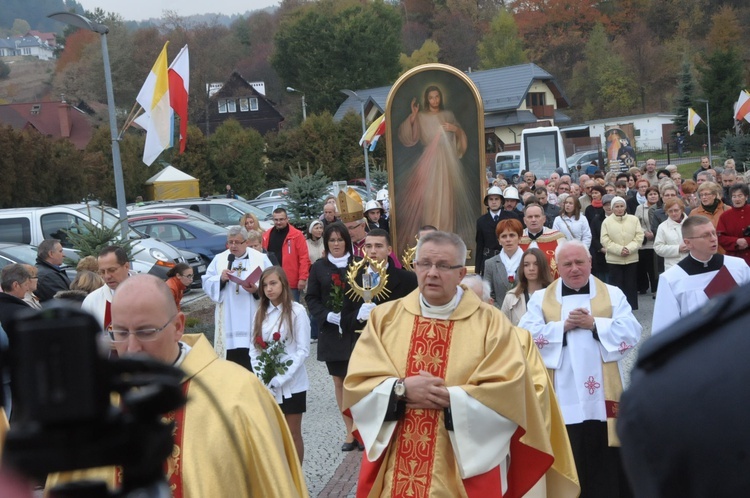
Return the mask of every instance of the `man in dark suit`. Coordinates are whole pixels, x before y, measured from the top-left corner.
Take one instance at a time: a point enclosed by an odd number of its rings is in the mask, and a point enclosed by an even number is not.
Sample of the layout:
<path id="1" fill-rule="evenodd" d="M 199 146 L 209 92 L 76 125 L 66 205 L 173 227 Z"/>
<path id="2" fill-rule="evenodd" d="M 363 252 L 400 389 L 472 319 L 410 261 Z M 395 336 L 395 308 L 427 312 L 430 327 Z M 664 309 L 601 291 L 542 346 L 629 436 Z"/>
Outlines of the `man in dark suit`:
<path id="1" fill-rule="evenodd" d="M 60 241 L 53 239 L 46 239 L 38 246 L 36 264 L 38 271 L 38 280 L 37 289 L 35 293 L 41 302 L 47 301 L 53 298 L 57 292 L 69 290 L 70 284 L 70 280 L 62 266 L 64 257 L 63 249 Z"/>
<path id="2" fill-rule="evenodd" d="M 30 307 L 23 299 L 29 287 L 29 281 L 31 277 L 29 273 L 22 264 L 8 264 L 2 270 L 0 284 L 2 291 L 0 294 L 0 324 L 7 327 L 9 322 L 17 312 L 22 310 L 31 309 Z"/>
<path id="3" fill-rule="evenodd" d="M 650 496 L 687 498 L 713 496 L 747 496 L 750 485 L 750 474 L 747 470 L 747 453 L 750 446 L 750 432 L 746 427 L 748 404 L 746 393 L 750 367 L 747 357 L 750 340 L 747 330 L 750 319 L 750 293 L 747 286 L 741 286 L 728 294 L 718 297 L 645 342 L 640 349 L 637 363 L 632 373 L 630 388 L 622 394 L 617 426 L 624 466 L 635 496 Z"/>
<path id="4" fill-rule="evenodd" d="M 345 296 L 343 309 L 341 313 L 340 325 L 344 333 L 364 330 L 371 311 L 377 304 L 402 298 L 417 288 L 417 278 L 415 273 L 396 268 L 390 256 L 392 249 L 389 233 L 381 229 L 374 229 L 366 236 L 364 248 L 365 254 L 371 259 L 377 262 L 388 261 L 387 272 L 388 279 L 386 287 L 390 292 L 387 296 L 375 297 L 371 303 L 365 303 L 358 298 L 352 299 L 349 295 Z M 360 271 L 355 280 L 361 287 L 363 274 L 369 272 L 374 275 L 370 278 L 378 278 L 369 266 Z M 373 280 L 372 284 L 373 288 L 378 283 Z"/>
<path id="5" fill-rule="evenodd" d="M 494 186 L 489 189 L 487 194 L 484 199 L 484 205 L 488 207 L 488 212 L 477 219 L 476 232 L 475 267 L 475 273 L 482 274 L 484 267 L 484 262 L 488 259 L 498 254 L 501 248 L 496 236 L 495 231 L 496 225 L 501 219 L 512 218 L 512 213 L 503 209 L 505 201 L 501 188 Z"/>

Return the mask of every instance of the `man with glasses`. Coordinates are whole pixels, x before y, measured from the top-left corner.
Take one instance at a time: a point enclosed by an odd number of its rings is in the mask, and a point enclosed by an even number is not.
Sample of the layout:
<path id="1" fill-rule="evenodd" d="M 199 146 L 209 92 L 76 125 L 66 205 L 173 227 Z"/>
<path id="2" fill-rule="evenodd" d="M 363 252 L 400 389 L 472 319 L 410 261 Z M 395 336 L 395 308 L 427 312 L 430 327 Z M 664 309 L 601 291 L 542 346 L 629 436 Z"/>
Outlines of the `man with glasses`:
<path id="1" fill-rule="evenodd" d="M 99 275 L 104 279 L 105 285 L 90 293 L 83 301 L 81 308 L 94 316 L 104 330 L 111 324 L 111 305 L 113 296 L 119 285 L 129 277 L 130 266 L 127 254 L 124 249 L 118 246 L 108 246 L 101 250 L 97 258 Z"/>
<path id="2" fill-rule="evenodd" d="M 185 316 L 179 312 L 166 283 L 151 275 L 135 275 L 119 287 L 112 306 L 112 323 L 107 335 L 120 356 L 143 354 L 179 368 L 184 372 L 183 391 L 188 399 L 187 404 L 169 415 L 173 420 L 174 447 L 164 466 L 172 495 L 190 497 L 231 496 L 260 498 L 271 497 L 283 498 L 308 496 L 303 475 L 290 434 L 278 405 L 268 391 L 254 375 L 229 362 L 218 359 L 207 339 L 202 334 L 184 335 Z M 75 478 L 102 479 L 113 489 L 121 485 L 121 476 L 112 466 L 65 475 L 65 479 Z M 59 483 L 63 476 L 54 475 L 47 485 Z"/>
<path id="3" fill-rule="evenodd" d="M 286 275 L 295 301 L 300 303 L 300 291 L 305 290 L 311 264 L 309 257 L 308 247 L 303 233 L 289 223 L 287 212 L 284 208 L 278 208 L 273 211 L 273 226 L 263 234 L 263 248 L 275 256 Z"/>
<path id="4" fill-rule="evenodd" d="M 345 381 L 344 406 L 353 417 L 358 433 L 366 448 L 358 483 L 358 495 L 401 496 L 408 490 L 415 496 L 504 496 L 522 496 L 550 469 L 553 459 L 545 422 L 521 346 L 509 322 L 499 310 L 483 303 L 474 293 L 459 285 L 465 274 L 466 246 L 458 235 L 433 230 L 419 239 L 414 266 L 419 288 L 405 297 L 376 307 L 366 328 L 354 349 Z M 550 496 L 578 496 L 576 482 L 560 478 L 547 481 Z"/>
<path id="5" fill-rule="evenodd" d="M 364 246 L 365 255 L 373 261 L 379 263 L 387 261 L 387 279 L 386 288 L 389 292 L 385 296 L 375 297 L 371 303 L 365 303 L 361 300 L 345 295 L 343 308 L 341 314 L 340 326 L 344 332 L 353 333 L 363 330 L 369 318 L 370 312 L 379 304 L 404 297 L 417 288 L 417 279 L 414 273 L 396 267 L 392 253 L 392 248 L 389 233 L 382 229 L 374 229 L 366 235 Z M 361 287 L 364 274 L 369 274 L 372 287 L 376 286 L 380 276 L 369 266 L 359 272 L 355 279 Z"/>
<path id="6" fill-rule="evenodd" d="M 252 344 L 251 339 L 254 320 L 258 305 L 257 282 L 261 274 L 258 273 L 256 281 L 243 285 L 229 280 L 230 274 L 245 281 L 258 267 L 260 271 L 272 266 L 267 256 L 247 246 L 248 233 L 244 227 L 232 226 L 227 231 L 227 250 L 215 256 L 202 277 L 202 288 L 212 301 L 216 302 L 215 317 L 214 347 L 218 356 L 234 362 L 252 371 L 249 353 Z"/>
<path id="7" fill-rule="evenodd" d="M 709 218 L 702 216 L 690 216 L 682 223 L 682 237 L 690 253 L 678 263 L 660 275 L 654 310 L 652 325 L 652 335 L 662 331 L 682 318 L 699 309 L 703 308 L 709 299 L 729 291 L 750 281 L 750 269 L 744 259 L 727 255 L 718 254 L 719 243 L 716 229 Z"/>

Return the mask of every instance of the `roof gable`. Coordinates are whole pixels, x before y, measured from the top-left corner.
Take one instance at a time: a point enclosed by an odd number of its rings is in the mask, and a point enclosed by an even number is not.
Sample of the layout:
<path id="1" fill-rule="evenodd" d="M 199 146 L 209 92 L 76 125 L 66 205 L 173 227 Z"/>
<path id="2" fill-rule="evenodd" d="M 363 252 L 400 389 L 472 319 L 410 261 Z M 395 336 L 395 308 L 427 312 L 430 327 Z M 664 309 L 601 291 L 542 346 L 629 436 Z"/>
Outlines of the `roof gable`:
<path id="1" fill-rule="evenodd" d="M 558 109 L 569 107 L 570 103 L 551 74 L 534 63 L 524 64 L 474 72 L 466 73 L 477 87 L 483 101 L 485 113 L 489 113 L 516 110 L 523 102 L 534 81 L 542 81 L 546 83 L 555 97 Z M 377 88 L 357 90 L 357 94 L 366 101 L 366 111 L 368 105 L 375 105 L 382 113 L 385 109 L 387 97 L 392 85 Z M 359 113 L 360 101 L 353 97 L 348 97 L 337 110 L 333 118 L 340 121 L 347 112 L 352 111 Z"/>
<path id="2" fill-rule="evenodd" d="M 18 130 L 33 128 L 43 135 L 52 137 L 56 139 L 67 138 L 79 149 L 85 148 L 91 138 L 93 133 L 91 124 L 85 114 L 77 108 L 66 103 L 46 101 L 47 102 L 29 102 L 0 105 L 0 123 L 9 125 Z"/>

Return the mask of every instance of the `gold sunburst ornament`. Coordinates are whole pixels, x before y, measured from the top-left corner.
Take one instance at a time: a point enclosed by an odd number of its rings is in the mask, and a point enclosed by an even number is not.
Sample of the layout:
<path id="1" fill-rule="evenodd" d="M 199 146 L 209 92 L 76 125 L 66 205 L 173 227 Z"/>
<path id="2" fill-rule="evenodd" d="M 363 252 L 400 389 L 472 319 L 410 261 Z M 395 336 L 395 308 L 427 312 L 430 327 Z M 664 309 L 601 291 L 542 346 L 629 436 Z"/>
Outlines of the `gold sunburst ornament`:
<path id="1" fill-rule="evenodd" d="M 366 256 L 365 257 L 349 265 L 346 273 L 349 284 L 346 294 L 354 301 L 362 299 L 365 303 L 370 303 L 375 298 L 387 298 L 390 292 L 386 287 L 388 281 L 387 266 L 387 261 L 377 262 Z M 378 283 L 372 287 L 370 273 L 366 271 L 362 276 L 362 286 L 356 280 L 356 276 L 361 269 L 365 268 L 369 265 L 379 276 Z"/>
<path id="2" fill-rule="evenodd" d="M 407 247 L 403 252 L 401 261 L 404 268 L 409 271 L 414 272 L 413 263 L 416 256 L 416 252 L 417 244 L 412 247 Z M 415 240 L 418 243 L 419 238 L 418 235 L 415 235 Z"/>

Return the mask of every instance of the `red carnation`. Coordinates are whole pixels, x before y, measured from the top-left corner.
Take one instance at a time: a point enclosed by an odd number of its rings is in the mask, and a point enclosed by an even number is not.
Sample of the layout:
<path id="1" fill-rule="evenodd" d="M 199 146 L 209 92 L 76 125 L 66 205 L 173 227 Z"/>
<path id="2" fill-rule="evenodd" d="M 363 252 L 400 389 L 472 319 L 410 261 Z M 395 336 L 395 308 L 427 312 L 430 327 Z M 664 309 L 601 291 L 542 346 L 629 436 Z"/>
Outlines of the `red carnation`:
<path id="1" fill-rule="evenodd" d="M 279 341 L 281 337 L 280 333 L 279 332 L 275 332 L 272 337 L 274 341 Z"/>
<path id="2" fill-rule="evenodd" d="M 513 284 L 515 281 L 515 276 L 513 275 L 509 275 L 508 278 L 509 283 Z"/>

